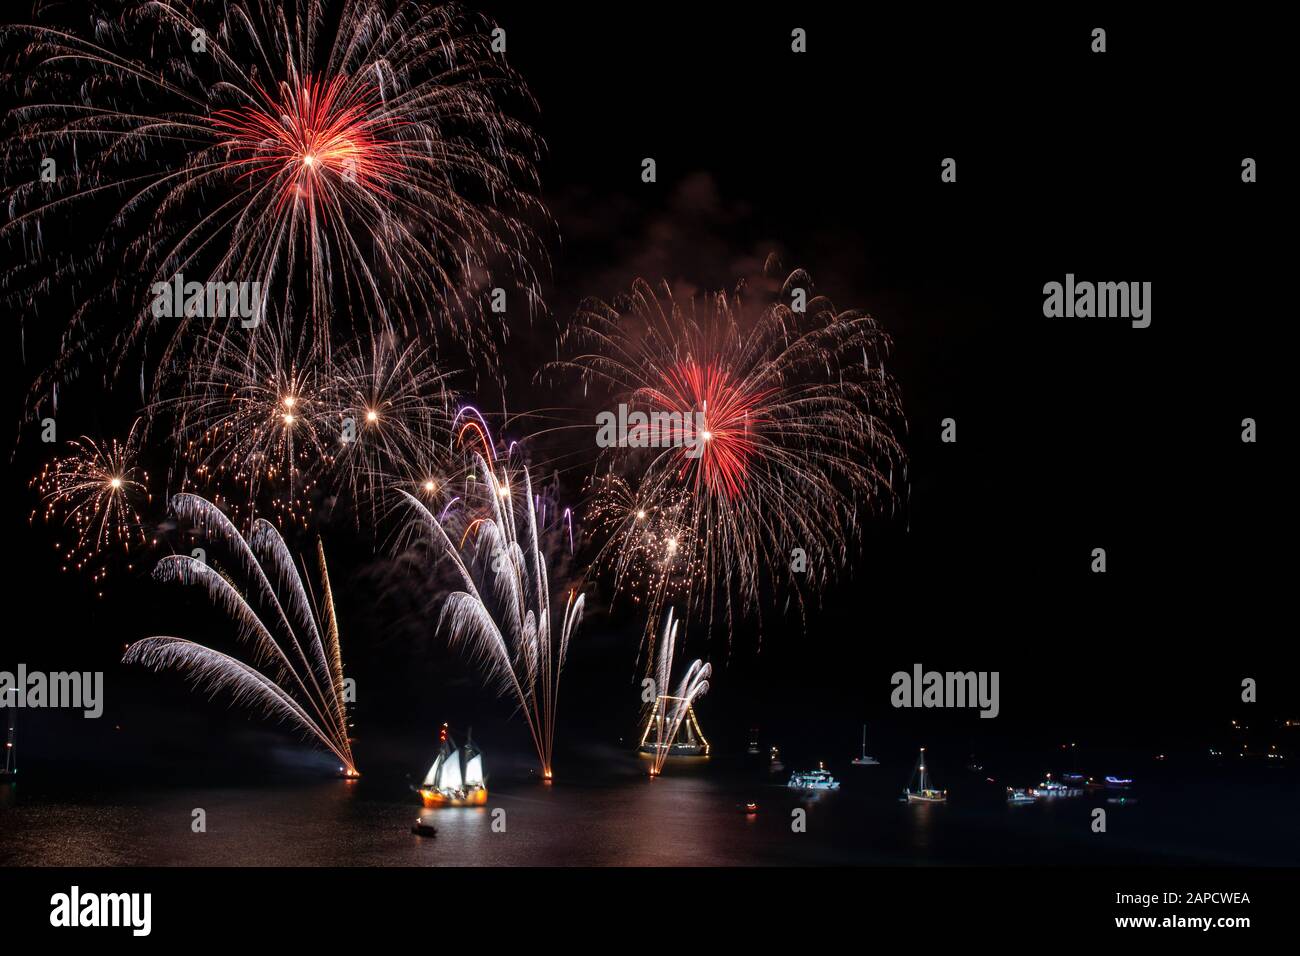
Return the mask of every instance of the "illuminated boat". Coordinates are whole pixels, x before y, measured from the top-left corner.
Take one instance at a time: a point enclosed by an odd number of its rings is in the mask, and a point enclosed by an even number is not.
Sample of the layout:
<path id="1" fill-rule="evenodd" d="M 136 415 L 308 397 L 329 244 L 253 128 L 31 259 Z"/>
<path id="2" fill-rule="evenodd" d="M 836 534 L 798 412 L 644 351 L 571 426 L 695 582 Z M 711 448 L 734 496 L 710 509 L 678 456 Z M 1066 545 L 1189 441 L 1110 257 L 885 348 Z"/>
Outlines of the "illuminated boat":
<path id="1" fill-rule="evenodd" d="M 1083 787 L 1070 785 L 1052 779 L 1050 772 L 1043 781 L 1039 783 L 1037 787 L 1029 789 L 1029 793 L 1039 798 L 1057 798 L 1082 796 L 1085 792 Z"/>
<path id="2" fill-rule="evenodd" d="M 670 757 L 709 757 L 710 745 L 702 733 L 692 702 L 679 696 L 659 695 L 644 728 L 637 750 L 641 755 L 656 756 L 660 754 Z M 684 702 L 685 706 L 684 713 L 679 709 Z M 675 724 L 677 728 L 675 734 L 672 729 Z"/>
<path id="3" fill-rule="evenodd" d="M 921 747 L 917 765 L 914 771 L 913 778 L 917 784 L 915 790 L 911 786 L 911 780 L 904 792 L 906 803 L 946 803 L 948 791 L 935 789 L 929 786 L 924 754 L 925 748 Z"/>
<path id="4" fill-rule="evenodd" d="M 770 772 L 774 773 L 784 771 L 784 765 L 780 758 L 779 747 L 773 746 L 770 751 L 769 768 Z"/>
<path id="5" fill-rule="evenodd" d="M 797 772 L 793 773 L 787 785 L 790 789 L 819 791 L 826 790 L 839 790 L 840 783 L 820 764 L 817 769 L 805 772 Z"/>
<path id="6" fill-rule="evenodd" d="M 1134 781 L 1130 778 L 1122 778 L 1114 776 L 1104 776 L 1105 788 L 1111 790 L 1125 790 L 1131 787 Z"/>
<path id="7" fill-rule="evenodd" d="M 879 761 L 875 758 L 867 755 L 865 750 L 866 730 L 866 725 L 863 725 L 862 738 L 862 747 L 861 756 L 853 758 L 852 764 L 856 766 L 874 766 L 879 765 Z"/>
<path id="8" fill-rule="evenodd" d="M 1023 789 L 1015 789 L 1007 787 L 1007 803 L 1013 805 L 1031 804 L 1037 802 L 1037 797 Z"/>
<path id="9" fill-rule="evenodd" d="M 476 806 L 486 804 L 488 794 L 483 768 L 482 752 L 475 746 L 470 735 L 463 751 L 457 748 L 445 723 L 440 731 L 440 750 L 418 790 L 424 805 L 430 807 Z"/>

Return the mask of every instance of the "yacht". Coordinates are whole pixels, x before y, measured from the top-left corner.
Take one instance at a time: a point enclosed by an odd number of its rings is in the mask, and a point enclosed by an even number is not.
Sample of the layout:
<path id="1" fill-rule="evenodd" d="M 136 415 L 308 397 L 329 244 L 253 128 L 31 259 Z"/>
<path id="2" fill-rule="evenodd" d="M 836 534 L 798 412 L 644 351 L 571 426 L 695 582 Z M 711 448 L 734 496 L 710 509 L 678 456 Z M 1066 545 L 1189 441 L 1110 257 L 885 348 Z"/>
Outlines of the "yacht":
<path id="1" fill-rule="evenodd" d="M 947 797 L 947 791 L 934 789 L 928 785 L 929 781 L 925 764 L 925 748 L 922 746 L 913 778 L 918 784 L 913 790 L 910 780 L 908 788 L 903 792 L 907 803 L 946 803 Z"/>
<path id="2" fill-rule="evenodd" d="M 817 769 L 809 771 L 793 773 L 788 783 L 789 789 L 806 790 L 838 790 L 841 784 L 820 764 Z"/>
<path id="3" fill-rule="evenodd" d="M 1085 792 L 1082 786 L 1071 785 L 1052 779 L 1050 772 L 1036 787 L 1030 789 L 1029 793 L 1037 797 L 1053 798 L 1062 797 L 1073 797 L 1082 796 Z"/>
<path id="4" fill-rule="evenodd" d="M 862 745 L 861 756 L 853 758 L 852 764 L 856 766 L 872 766 L 879 765 L 879 761 L 875 758 L 867 755 L 865 750 L 866 730 L 866 725 L 863 725 L 862 732 Z"/>

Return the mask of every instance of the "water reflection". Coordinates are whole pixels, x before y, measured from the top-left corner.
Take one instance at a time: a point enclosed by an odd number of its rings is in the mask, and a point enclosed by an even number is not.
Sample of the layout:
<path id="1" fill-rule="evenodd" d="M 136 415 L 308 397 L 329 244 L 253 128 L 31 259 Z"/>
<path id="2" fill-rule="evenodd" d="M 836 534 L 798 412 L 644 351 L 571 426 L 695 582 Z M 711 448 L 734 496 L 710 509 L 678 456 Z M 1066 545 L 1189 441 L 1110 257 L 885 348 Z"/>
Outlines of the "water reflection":
<path id="1" fill-rule="evenodd" d="M 1082 804 L 1008 809 L 1001 789 L 981 802 L 979 792 L 965 791 L 948 805 L 898 803 L 898 782 L 883 776 L 856 780 L 839 791 L 801 794 L 775 782 L 672 769 L 662 776 L 625 775 L 593 780 L 566 777 L 548 786 L 536 778 L 495 782 L 487 806 L 426 809 L 400 782 L 330 780 L 261 787 L 106 789 L 55 785 L 39 778 L 0 786 L 0 859 L 12 865 L 403 865 L 710 865 L 922 863 L 1043 863 L 1229 861 L 1287 862 L 1288 848 L 1300 844 L 1300 821 L 1249 783 L 1154 790 L 1110 812 L 1126 814 L 1126 825 L 1106 841 L 1096 841 L 1072 811 Z M 1232 825 L 1206 829 L 1196 806 L 1219 806 Z M 418 837 L 411 829 L 417 819 L 434 823 L 437 837 Z M 195 807 L 206 811 L 207 833 L 195 834 L 191 828 Z M 803 810 L 803 829 L 792 827 L 794 810 Z M 745 812 L 750 800 L 758 804 L 758 813 Z"/>

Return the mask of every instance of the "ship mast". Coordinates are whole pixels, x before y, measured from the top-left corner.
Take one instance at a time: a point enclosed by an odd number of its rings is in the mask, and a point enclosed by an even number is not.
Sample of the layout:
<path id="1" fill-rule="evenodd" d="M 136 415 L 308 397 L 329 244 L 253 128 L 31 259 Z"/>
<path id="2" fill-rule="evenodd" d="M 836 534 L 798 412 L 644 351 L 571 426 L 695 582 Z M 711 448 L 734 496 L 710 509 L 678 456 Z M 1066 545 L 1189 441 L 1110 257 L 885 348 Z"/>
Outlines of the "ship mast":
<path id="1" fill-rule="evenodd" d="M 16 774 L 16 720 L 17 708 L 12 702 L 6 702 L 6 708 L 8 715 L 8 725 L 5 749 L 5 759 L 4 770 L 6 775 Z M 16 701 L 17 694 L 16 690 L 11 690 L 8 695 L 11 701 Z"/>

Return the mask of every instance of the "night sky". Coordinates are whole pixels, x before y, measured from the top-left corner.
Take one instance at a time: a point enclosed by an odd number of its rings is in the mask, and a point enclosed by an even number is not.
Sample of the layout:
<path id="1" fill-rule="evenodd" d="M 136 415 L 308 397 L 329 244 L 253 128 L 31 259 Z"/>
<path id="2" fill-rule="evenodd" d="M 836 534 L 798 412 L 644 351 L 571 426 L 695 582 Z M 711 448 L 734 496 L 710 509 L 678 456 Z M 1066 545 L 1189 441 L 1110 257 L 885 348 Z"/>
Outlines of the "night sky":
<path id="1" fill-rule="evenodd" d="M 1300 691 L 1283 582 L 1293 511 L 1281 459 L 1294 425 L 1282 409 L 1292 323 L 1280 242 L 1286 171 L 1278 140 L 1284 119 L 1258 90 L 1282 67 L 1267 51 L 1243 60 L 1244 31 L 1223 22 L 1145 25 L 1119 15 L 967 14 L 935 23 L 843 9 L 716 10 L 705 4 L 651 4 L 631 13 L 533 4 L 483 6 L 507 31 L 509 56 L 541 106 L 532 121 L 549 148 L 541 168 L 552 268 L 542 283 L 550 314 L 513 324 L 505 358 L 509 412 L 559 405 L 589 416 L 578 394 L 537 384 L 533 376 L 583 296 L 613 297 L 638 276 L 717 290 L 755 273 L 771 251 L 789 268 L 802 266 L 839 307 L 867 309 L 889 331 L 907 418 L 908 494 L 895 510 L 866 524 L 851 576 L 830 589 L 805 630 L 768 599 L 762 627 L 739 626 L 732 640 L 693 629 L 687 652 L 715 662 L 715 688 L 699 709 L 721 748 L 742 746 L 748 726 L 818 739 L 847 755 L 868 721 L 883 753 L 907 754 L 930 733 L 957 750 L 1040 751 L 1070 739 L 1098 747 L 1199 751 L 1241 711 L 1240 679 L 1257 678 L 1262 714 L 1300 718 Z M 93 763 L 121 759 L 177 767 L 224 759 L 197 730 L 247 742 L 240 760 L 277 759 L 286 738 L 190 695 L 178 678 L 129 672 L 117 664 L 124 642 L 177 628 L 177 602 L 143 572 L 117 574 L 101 601 L 85 579 L 61 574 L 29 480 L 50 453 L 27 422 L 8 466 L 3 668 L 106 670 L 106 717 L 96 727 L 42 713 L 27 725 L 29 758 Z M 476 673 L 434 635 L 429 610 L 386 589 L 386 527 L 369 536 L 341 523 L 320 527 L 331 558 L 346 666 L 361 690 L 358 756 L 400 767 L 443 719 L 507 739 L 509 704 L 481 691 Z M 637 620 L 598 586 L 566 672 L 559 752 L 634 732 Z M 891 710 L 889 675 L 918 663 L 937 670 L 1000 670 L 1001 717 Z M 1043 318 L 1042 286 L 1069 273 L 1082 279 L 1152 282 L 1153 324 Z M 124 432 L 139 396 L 130 379 L 105 391 L 93 374 L 63 392 L 60 434 Z M 29 321 L 25 362 L 11 315 L 6 390 L 13 420 L 49 345 Z M 562 474 L 566 494 L 577 504 L 585 475 L 578 464 Z M 1109 52 L 1088 53 L 1091 26 L 1108 27 Z M 808 29 L 809 54 L 789 53 L 791 27 Z M 486 410 L 502 412 L 501 391 L 486 388 L 475 397 Z M 1242 157 L 1258 159 L 1260 183 L 1241 183 Z M 1106 548 L 1108 573 L 1089 573 L 1092 548 Z M 940 183 L 939 162 L 956 157 L 958 182 Z M 1259 443 L 1241 443 L 1242 418 L 1258 421 Z M 640 182 L 642 158 L 656 158 L 658 182 Z M 957 419 L 957 444 L 939 442 L 945 417 Z"/>

